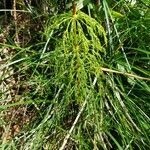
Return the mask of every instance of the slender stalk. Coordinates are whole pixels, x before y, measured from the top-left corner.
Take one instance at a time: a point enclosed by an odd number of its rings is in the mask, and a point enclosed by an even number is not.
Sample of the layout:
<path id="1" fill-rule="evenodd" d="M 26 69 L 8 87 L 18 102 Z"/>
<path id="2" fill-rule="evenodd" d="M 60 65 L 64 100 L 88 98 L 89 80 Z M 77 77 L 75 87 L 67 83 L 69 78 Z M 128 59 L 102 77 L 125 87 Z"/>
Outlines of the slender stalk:
<path id="1" fill-rule="evenodd" d="M 6 0 L 3 0 L 4 6 L 5 10 L 4 8 L 5 16 L 5 22 L 7 22 L 7 18 L 6 7 Z M 0 12 L 2 10 L 1 8 Z"/>
<path id="2" fill-rule="evenodd" d="M 113 43 L 111 33 L 111 27 L 109 19 L 107 10 L 106 3 L 107 2 L 103 1 L 103 5 L 105 14 L 106 21 L 106 25 L 108 33 L 109 40 L 110 52 L 111 54 L 114 46 L 113 45 Z"/>
<path id="3" fill-rule="evenodd" d="M 6 15 L 6 12 L 17 12 L 28 13 L 32 13 L 30 11 L 24 10 L 18 10 L 14 9 L 16 10 L 8 9 L 0 9 L 0 12 L 5 12 Z"/>
<path id="4" fill-rule="evenodd" d="M 64 150 L 68 140 L 71 135 L 71 134 L 73 131 L 75 127 L 75 126 L 77 123 L 81 115 L 84 110 L 87 103 L 87 101 L 90 95 L 90 93 L 89 93 L 86 98 L 80 110 L 77 115 L 77 116 L 72 125 L 72 126 L 69 131 L 64 140 L 62 145 L 59 150 Z M 93 82 L 93 85 L 94 87 L 97 81 L 97 79 L 96 76 Z"/>
<path id="5" fill-rule="evenodd" d="M 74 0 L 72 6 L 73 4 L 73 16 L 77 15 L 76 14 L 76 10 L 77 12 L 76 8 L 77 10 L 76 5 L 75 0 Z"/>
<path id="6" fill-rule="evenodd" d="M 105 72 L 109 72 L 123 75 L 127 76 L 132 77 L 143 80 L 147 80 L 150 81 L 150 78 L 147 78 L 136 75 L 124 72 L 122 72 L 110 69 L 106 68 L 103 68 L 102 66 L 101 70 Z"/>
<path id="7" fill-rule="evenodd" d="M 17 17 L 16 4 L 16 0 L 14 0 L 13 3 L 13 14 L 15 25 L 15 32 L 16 30 L 15 36 L 16 44 L 19 44 L 19 40 L 18 29 Z"/>

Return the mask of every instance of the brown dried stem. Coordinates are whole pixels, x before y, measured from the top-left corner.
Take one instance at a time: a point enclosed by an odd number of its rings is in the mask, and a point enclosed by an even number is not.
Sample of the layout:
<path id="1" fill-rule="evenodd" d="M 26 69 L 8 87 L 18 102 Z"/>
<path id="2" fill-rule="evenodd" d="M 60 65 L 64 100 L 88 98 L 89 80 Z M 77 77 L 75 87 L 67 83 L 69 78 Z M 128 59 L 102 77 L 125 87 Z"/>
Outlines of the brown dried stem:
<path id="1" fill-rule="evenodd" d="M 13 0 L 13 14 L 15 26 L 15 33 L 16 31 L 15 36 L 16 44 L 19 44 L 19 40 L 18 29 L 17 17 L 16 4 L 16 0 Z"/>
<path id="2" fill-rule="evenodd" d="M 74 0 L 72 6 L 73 4 L 73 16 L 77 15 L 76 14 L 76 10 L 77 12 L 76 8 L 77 10 L 76 5 L 75 0 Z"/>

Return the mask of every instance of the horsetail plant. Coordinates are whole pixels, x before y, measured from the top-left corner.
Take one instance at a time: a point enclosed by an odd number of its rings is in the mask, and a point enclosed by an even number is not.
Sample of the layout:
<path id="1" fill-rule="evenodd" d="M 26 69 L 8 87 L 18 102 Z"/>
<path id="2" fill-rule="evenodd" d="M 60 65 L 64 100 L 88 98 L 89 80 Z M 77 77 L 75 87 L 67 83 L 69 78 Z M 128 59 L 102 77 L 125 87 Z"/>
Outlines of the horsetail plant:
<path id="1" fill-rule="evenodd" d="M 31 16 L 27 19 L 25 14 L 18 14 L 21 18 L 18 23 L 23 19 L 28 21 L 23 23 L 24 27 L 20 27 L 18 35 L 20 42 L 25 43 L 15 46 L 11 45 L 13 41 L 0 44 L 1 47 L 14 50 L 13 57 L 8 65 L 6 62 L 1 68 L 2 71 L 11 66 L 14 70 L 12 77 L 17 80 L 8 89 L 13 89 L 18 84 L 16 95 L 12 95 L 13 101 L 7 103 L 3 95 L 8 93 L 2 91 L 0 95 L 3 99 L 2 103 L 0 117 L 0 129 L 3 134 L 0 133 L 2 138 L 0 148 L 5 149 L 37 150 L 38 149 L 57 149 L 61 150 L 65 149 L 94 150 L 102 149 L 107 150 L 113 149 L 126 150 L 140 149 L 145 150 L 149 149 L 150 137 L 150 119 L 148 115 L 149 98 L 150 94 L 149 81 L 149 55 L 147 43 L 143 40 L 146 36 L 140 36 L 144 33 L 147 37 L 148 23 L 148 14 L 144 21 L 143 14 L 148 13 L 144 5 L 142 8 L 140 2 L 136 3 L 136 9 L 130 6 L 129 1 L 109 1 L 105 0 L 92 2 L 91 0 L 79 0 L 72 3 L 69 1 L 57 1 L 45 0 L 40 2 L 41 6 L 36 2 L 35 4 L 31 3 L 32 12 L 30 11 Z M 10 112 L 16 112 L 12 116 L 10 122 L 2 118 L 4 110 Z M 0 80 L 5 83 L 5 79 L 10 78 L 3 74 Z M 33 23 L 30 27 L 24 26 L 29 22 Z M 29 31 L 28 35 L 21 35 L 24 31 Z M 140 20 L 137 20 L 138 16 L 133 14 L 134 10 L 139 16 Z M 8 136 L 11 130 L 11 137 L 7 140 Z M 72 13 L 70 10 L 73 3 L 73 8 Z M 38 24 L 34 31 L 34 24 Z M 17 1 L 17 9 L 19 5 Z M 24 1 L 21 1 L 22 6 Z M 1 55 L 2 59 L 5 57 Z"/>

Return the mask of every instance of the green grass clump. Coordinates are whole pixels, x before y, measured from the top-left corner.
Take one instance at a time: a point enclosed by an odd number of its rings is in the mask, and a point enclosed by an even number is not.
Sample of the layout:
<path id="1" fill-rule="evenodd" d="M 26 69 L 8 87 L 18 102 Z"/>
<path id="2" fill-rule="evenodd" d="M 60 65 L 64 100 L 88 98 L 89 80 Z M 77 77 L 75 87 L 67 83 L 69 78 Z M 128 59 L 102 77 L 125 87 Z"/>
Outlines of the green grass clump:
<path id="1" fill-rule="evenodd" d="M 23 149 L 27 150 L 48 149 L 82 149 L 102 149 L 106 150 L 113 149 L 125 150 L 130 149 L 138 149 L 147 150 L 150 146 L 150 134 L 149 130 L 150 126 L 149 109 L 150 86 L 149 69 L 149 46 L 147 41 L 149 26 L 148 22 L 149 12 L 147 6 L 148 0 L 145 4 L 138 2 L 134 4 L 126 1 L 112 2 L 103 1 L 100 5 L 91 3 L 84 3 L 81 10 L 76 11 L 74 4 L 73 13 L 66 8 L 58 11 L 59 6 L 54 2 L 44 0 L 41 10 L 39 6 L 31 7 L 29 18 L 31 25 L 27 27 L 23 25 L 17 33 L 13 29 L 17 24 L 12 24 L 6 39 L 4 32 L 4 26 L 1 31 L 3 36 L 6 40 L 0 43 L 1 57 L 3 64 L 0 68 L 2 72 L 0 79 L 0 96 L 1 100 L 0 113 L 0 149 Z M 14 37 L 17 34 L 21 43 L 15 43 Z M 51 11 L 47 10 L 46 4 L 53 10 Z M 3 54 L 5 49 L 8 49 L 7 53 Z M 9 56 L 9 51 L 13 52 Z M 81 6 L 79 2 L 77 6 Z"/>

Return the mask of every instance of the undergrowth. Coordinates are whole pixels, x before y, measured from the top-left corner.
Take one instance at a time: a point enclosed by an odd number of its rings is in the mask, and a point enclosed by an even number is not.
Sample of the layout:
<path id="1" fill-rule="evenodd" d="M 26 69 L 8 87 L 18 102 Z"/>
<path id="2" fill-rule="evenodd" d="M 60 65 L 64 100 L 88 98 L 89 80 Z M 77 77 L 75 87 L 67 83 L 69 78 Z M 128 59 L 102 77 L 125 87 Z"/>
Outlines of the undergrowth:
<path id="1" fill-rule="evenodd" d="M 15 11 L 10 15 L 6 4 L 0 3 L 1 9 L 3 13 L 0 17 L 0 29 L 0 105 L 0 149 L 23 149 L 27 150 L 48 149 L 69 149 L 88 149 L 102 149 L 107 150 L 111 149 L 128 150 L 138 149 L 147 150 L 150 146 L 150 120 L 149 116 L 150 110 L 150 47 L 148 42 L 150 38 L 149 15 L 149 1 L 139 1 L 135 3 L 121 0 L 117 2 L 113 2 L 104 0 L 100 3 L 94 3 L 91 1 L 77 1 L 72 4 L 68 1 L 64 3 L 54 1 L 44 0 L 43 3 L 23 3 L 23 1 L 16 2 L 16 8 L 10 7 Z M 13 21 L 9 22 L 10 18 Z"/>

